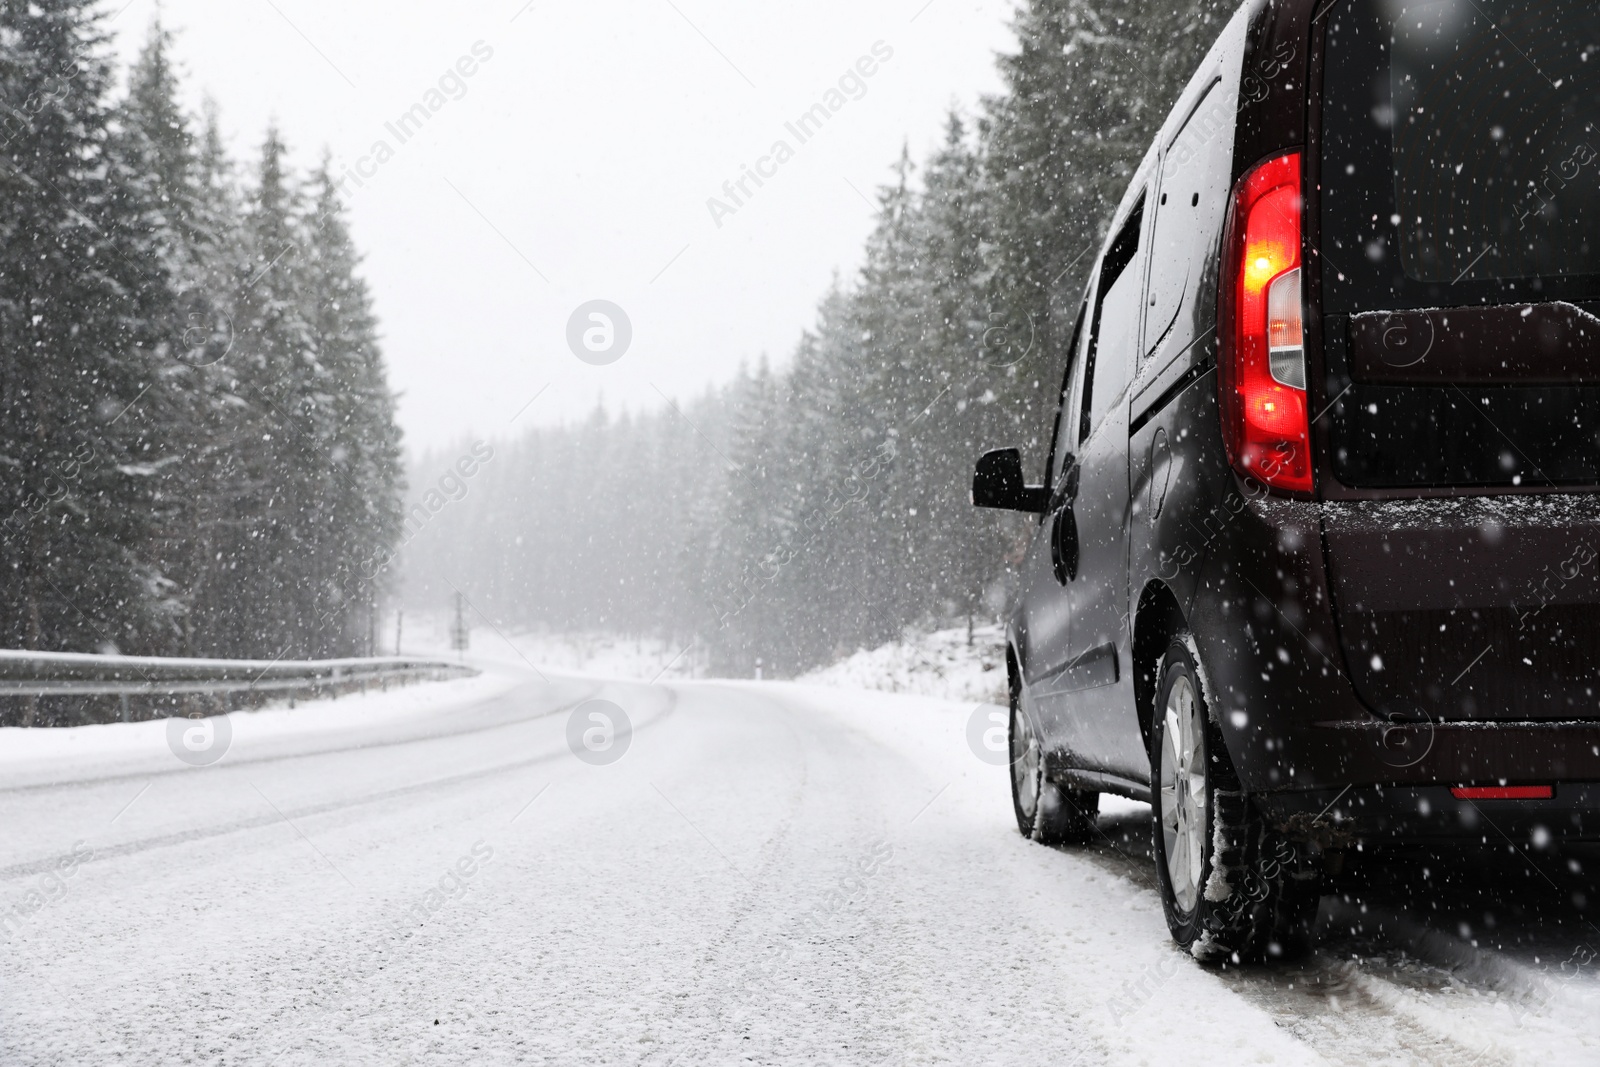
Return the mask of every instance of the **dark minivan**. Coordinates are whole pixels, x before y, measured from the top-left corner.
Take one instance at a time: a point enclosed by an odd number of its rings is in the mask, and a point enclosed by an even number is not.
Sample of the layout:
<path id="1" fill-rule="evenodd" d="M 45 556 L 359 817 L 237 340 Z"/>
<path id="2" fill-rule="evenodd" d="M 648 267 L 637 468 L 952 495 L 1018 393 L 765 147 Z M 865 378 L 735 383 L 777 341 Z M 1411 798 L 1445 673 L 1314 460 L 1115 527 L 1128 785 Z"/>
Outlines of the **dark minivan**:
<path id="1" fill-rule="evenodd" d="M 1042 485 L 1027 484 L 1017 449 L 985 454 L 973 482 L 974 504 L 1039 516 L 1008 623 L 1013 797 L 1019 829 L 1041 843 L 1090 840 L 1102 792 L 1151 802 L 1159 883 L 1172 936 L 1201 960 L 1263 958 L 1305 945 L 1325 874 L 1353 848 L 1454 838 L 1539 848 L 1561 838 L 1600 837 L 1600 266 L 1600 8 L 1573 0 L 1251 0 L 1235 14 L 1174 107 L 1117 210 L 1076 322 Z"/>

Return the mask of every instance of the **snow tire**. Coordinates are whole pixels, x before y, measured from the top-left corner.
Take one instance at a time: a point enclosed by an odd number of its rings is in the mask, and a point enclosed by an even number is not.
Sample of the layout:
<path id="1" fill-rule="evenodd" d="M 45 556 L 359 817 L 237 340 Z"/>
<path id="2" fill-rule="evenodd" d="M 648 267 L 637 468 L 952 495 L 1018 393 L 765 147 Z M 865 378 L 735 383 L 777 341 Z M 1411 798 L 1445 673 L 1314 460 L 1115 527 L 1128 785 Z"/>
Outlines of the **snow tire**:
<path id="1" fill-rule="evenodd" d="M 1085 844 L 1095 836 L 1099 801 L 1099 793 L 1066 788 L 1053 781 L 1046 772 L 1043 744 L 1037 724 L 1021 700 L 1020 685 L 1014 678 L 1011 688 L 1009 737 L 1013 807 L 1020 833 L 1036 842 L 1047 845 Z"/>
<path id="2" fill-rule="evenodd" d="M 1320 894 L 1320 865 L 1307 849 L 1269 827 L 1248 795 L 1241 788 L 1209 706 L 1209 695 L 1187 634 L 1172 641 L 1161 668 L 1150 737 L 1153 847 L 1163 908 L 1174 940 L 1202 962 L 1235 964 L 1296 956 L 1309 948 Z M 1187 854 L 1182 837 L 1199 846 L 1198 857 Z M 1189 722 L 1187 744 L 1172 740 Z M 1173 772 L 1187 760 L 1192 773 Z M 1179 793 L 1191 798 L 1181 804 Z"/>

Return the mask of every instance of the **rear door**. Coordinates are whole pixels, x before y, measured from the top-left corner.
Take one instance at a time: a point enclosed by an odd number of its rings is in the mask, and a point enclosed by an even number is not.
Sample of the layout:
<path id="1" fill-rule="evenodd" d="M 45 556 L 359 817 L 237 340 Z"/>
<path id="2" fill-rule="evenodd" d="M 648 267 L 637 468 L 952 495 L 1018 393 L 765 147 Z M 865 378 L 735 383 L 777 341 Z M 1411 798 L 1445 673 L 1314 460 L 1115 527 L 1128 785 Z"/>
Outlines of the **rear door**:
<path id="1" fill-rule="evenodd" d="M 1327 16 L 1321 119 L 1319 233 L 1327 416 L 1322 444 L 1325 541 L 1344 650 L 1353 680 L 1368 704 L 1383 714 L 1446 719 L 1563 719 L 1600 716 L 1600 517 L 1593 492 L 1600 480 L 1600 13 L 1593 4 L 1472 0 L 1395 5 L 1382 0 L 1339 0 Z"/>

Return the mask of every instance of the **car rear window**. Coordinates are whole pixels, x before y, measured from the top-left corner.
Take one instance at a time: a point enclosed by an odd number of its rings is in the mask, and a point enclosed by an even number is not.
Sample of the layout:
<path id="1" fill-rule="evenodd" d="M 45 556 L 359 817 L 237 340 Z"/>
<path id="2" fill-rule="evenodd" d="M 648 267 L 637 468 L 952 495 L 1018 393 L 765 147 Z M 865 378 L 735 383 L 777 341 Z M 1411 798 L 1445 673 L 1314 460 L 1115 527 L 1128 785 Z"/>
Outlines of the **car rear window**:
<path id="1" fill-rule="evenodd" d="M 1600 270 L 1600 13 L 1592 4 L 1493 0 L 1445 0 L 1410 5 L 1399 0 L 1344 0 L 1328 14 L 1323 114 L 1323 252 L 1328 311 L 1590 297 Z"/>

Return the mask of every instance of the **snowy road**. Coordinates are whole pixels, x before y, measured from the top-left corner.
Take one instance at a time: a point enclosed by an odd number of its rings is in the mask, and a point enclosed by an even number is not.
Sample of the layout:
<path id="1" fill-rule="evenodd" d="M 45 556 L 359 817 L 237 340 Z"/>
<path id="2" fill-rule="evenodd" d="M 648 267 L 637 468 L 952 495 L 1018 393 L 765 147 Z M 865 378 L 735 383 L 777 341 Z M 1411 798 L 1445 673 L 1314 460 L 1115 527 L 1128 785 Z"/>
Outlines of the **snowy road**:
<path id="1" fill-rule="evenodd" d="M 0 1063 L 185 1062 L 243 1064 L 384 1063 L 708 1064 L 742 1062 L 1025 1064 L 1182 1063 L 1592 1063 L 1600 1061 L 1596 933 L 1572 898 L 1587 876 L 1511 857 L 1475 872 L 1471 892 L 1405 873 L 1342 908 L 1317 956 L 1298 965 L 1221 974 L 1202 970 L 1171 947 L 1151 885 L 1143 809 L 1120 803 L 1102 819 L 1107 838 L 1094 849 L 1059 852 L 1022 841 L 1011 826 L 1004 773 L 968 751 L 966 705 L 787 685 L 607 683 L 500 666 L 482 678 L 284 712 L 237 716 L 228 755 L 206 769 L 178 763 L 154 724 L 94 728 L 77 738 L 0 737 L 0 908 L 8 918 L 0 974 Z M 624 708 L 635 729 L 622 758 L 596 766 L 574 757 L 567 739 L 573 708 L 598 697 Z M 1477 953 L 1453 935 L 1483 912 L 1495 900 L 1495 937 L 1525 942 L 1503 955 Z M 1424 898 L 1439 933 L 1375 928 L 1382 913 Z"/>

